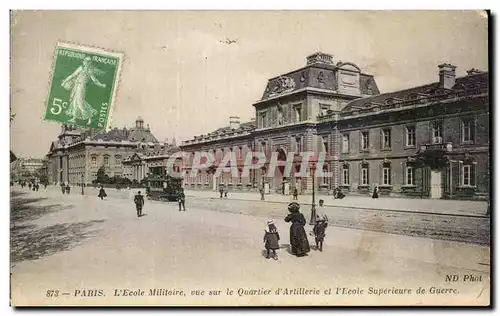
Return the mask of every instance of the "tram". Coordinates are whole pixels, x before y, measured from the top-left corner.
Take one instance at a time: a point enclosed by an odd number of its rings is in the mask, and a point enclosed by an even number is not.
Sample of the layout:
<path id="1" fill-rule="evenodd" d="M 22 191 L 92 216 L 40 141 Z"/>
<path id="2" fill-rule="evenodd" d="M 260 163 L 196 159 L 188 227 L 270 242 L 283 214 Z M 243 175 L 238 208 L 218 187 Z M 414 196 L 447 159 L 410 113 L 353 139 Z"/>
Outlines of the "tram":
<path id="1" fill-rule="evenodd" d="M 146 192 L 147 198 L 151 200 L 164 201 L 177 201 L 179 197 L 179 194 L 182 188 L 182 180 L 168 175 L 152 175 L 146 179 Z"/>

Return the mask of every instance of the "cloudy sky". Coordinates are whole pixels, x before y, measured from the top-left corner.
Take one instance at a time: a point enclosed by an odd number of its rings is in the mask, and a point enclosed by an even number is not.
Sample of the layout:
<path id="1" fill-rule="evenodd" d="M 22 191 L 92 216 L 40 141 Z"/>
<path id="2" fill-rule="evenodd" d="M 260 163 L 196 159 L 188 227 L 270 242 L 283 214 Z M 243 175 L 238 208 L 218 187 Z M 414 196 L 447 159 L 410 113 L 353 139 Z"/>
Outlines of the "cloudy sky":
<path id="1" fill-rule="evenodd" d="M 51 141 L 57 137 L 61 126 L 42 120 L 56 41 L 61 40 L 107 48 L 124 52 L 126 57 L 122 72 L 112 126 L 133 125 L 137 116 L 141 115 L 160 141 L 175 135 L 179 142 L 228 124 L 229 116 L 239 115 L 244 122 L 254 117 L 253 103 L 261 97 L 268 78 L 305 66 L 307 55 L 319 51 L 333 54 L 335 60 L 350 61 L 359 65 L 364 72 L 374 74 L 381 93 L 436 81 L 438 63 L 449 62 L 457 65 L 458 75 L 464 75 L 466 70 L 474 67 L 484 70 L 488 68 L 487 51 L 487 20 L 483 12 L 433 12 L 417 11 L 413 12 L 263 11 L 244 12 L 240 11 L 144 11 L 140 12 L 126 11 L 58 11 L 25 11 L 14 13 L 11 19 L 11 107 L 16 117 L 11 126 L 11 148 L 19 156 L 42 156 L 47 153 Z M 238 41 L 230 45 L 219 42 L 227 37 Z"/>

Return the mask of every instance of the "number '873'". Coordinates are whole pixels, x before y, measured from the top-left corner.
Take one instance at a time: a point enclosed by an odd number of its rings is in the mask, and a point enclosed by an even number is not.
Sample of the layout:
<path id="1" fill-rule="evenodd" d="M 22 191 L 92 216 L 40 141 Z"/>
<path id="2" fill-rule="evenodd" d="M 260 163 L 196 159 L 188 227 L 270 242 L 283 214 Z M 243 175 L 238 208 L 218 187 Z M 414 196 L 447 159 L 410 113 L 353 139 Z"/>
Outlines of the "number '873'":
<path id="1" fill-rule="evenodd" d="M 62 100 L 57 98 L 54 98 L 52 103 L 51 105 L 50 112 L 54 115 L 59 115 L 62 111 L 62 110 L 66 108 L 68 104 L 68 102 Z"/>

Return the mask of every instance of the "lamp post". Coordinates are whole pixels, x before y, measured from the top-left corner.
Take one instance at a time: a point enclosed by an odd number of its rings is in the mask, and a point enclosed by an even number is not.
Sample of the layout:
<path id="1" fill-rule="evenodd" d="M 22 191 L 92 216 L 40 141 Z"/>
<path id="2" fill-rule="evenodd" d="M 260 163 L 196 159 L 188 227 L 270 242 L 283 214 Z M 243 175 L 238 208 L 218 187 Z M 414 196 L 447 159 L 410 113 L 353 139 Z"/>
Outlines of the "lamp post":
<path id="1" fill-rule="evenodd" d="M 85 186 L 84 181 L 84 176 L 82 173 L 81 178 L 82 179 L 81 186 L 81 195 L 84 195 L 84 184 Z"/>
<path id="2" fill-rule="evenodd" d="M 316 216 L 315 197 L 315 176 L 316 164 L 313 162 L 311 166 L 312 176 L 312 201 L 311 212 L 310 225 L 315 225 L 316 221 Z"/>

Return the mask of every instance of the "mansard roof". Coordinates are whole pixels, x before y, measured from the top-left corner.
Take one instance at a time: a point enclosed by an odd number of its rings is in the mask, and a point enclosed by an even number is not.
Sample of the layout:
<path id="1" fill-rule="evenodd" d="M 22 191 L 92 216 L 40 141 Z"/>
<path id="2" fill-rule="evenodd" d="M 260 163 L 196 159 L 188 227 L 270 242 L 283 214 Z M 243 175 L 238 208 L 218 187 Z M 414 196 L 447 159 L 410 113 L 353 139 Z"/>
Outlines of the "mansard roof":
<path id="1" fill-rule="evenodd" d="M 388 105 L 393 103 L 399 103 L 432 96 L 443 92 L 445 90 L 439 87 L 439 82 L 433 82 L 433 83 L 396 91 L 363 98 L 355 99 L 349 102 L 343 110 L 343 112 L 347 112 L 357 108 L 361 109 L 380 105 Z M 452 89 L 454 91 L 459 91 L 475 89 L 480 86 L 488 86 L 489 72 L 482 72 L 480 73 L 476 73 L 461 77 L 457 77 L 455 84 Z"/>
<path id="2" fill-rule="evenodd" d="M 100 132 L 90 138 L 93 140 L 98 140 L 100 139 L 106 141 L 119 141 L 123 140 L 143 142 L 147 142 L 158 143 L 158 141 L 154 135 L 153 135 L 149 129 L 145 128 L 139 128 L 136 127 L 132 128 L 127 128 L 119 129 L 115 128 L 107 132 Z"/>
<path id="3" fill-rule="evenodd" d="M 276 77 L 269 79 L 263 94 L 261 100 L 265 100 L 286 92 L 291 92 L 306 88 L 316 88 L 333 91 L 337 91 L 337 76 L 336 74 L 339 69 L 345 69 L 359 73 L 360 81 L 360 89 L 362 95 L 376 95 L 380 93 L 377 85 L 373 76 L 368 74 L 362 73 L 360 67 L 351 62 L 347 62 L 339 61 L 335 64 L 331 59 L 327 62 L 310 62 L 304 67 Z M 313 55 L 329 55 L 327 54 L 317 53 Z"/>

